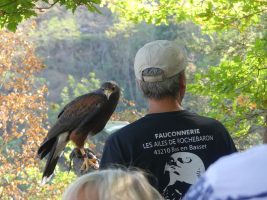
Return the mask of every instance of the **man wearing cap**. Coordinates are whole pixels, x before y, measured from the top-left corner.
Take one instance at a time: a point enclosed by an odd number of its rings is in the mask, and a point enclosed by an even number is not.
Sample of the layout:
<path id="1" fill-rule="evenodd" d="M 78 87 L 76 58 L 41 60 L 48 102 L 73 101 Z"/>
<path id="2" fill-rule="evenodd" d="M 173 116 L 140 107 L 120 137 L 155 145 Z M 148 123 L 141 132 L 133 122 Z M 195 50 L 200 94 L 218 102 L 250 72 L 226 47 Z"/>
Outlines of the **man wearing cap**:
<path id="1" fill-rule="evenodd" d="M 171 41 L 161 40 L 157 40 L 144 45 L 136 54 L 134 65 L 135 74 L 138 85 L 148 102 L 148 113 L 142 118 L 112 134 L 107 140 L 105 145 L 100 167 L 103 168 L 114 166 L 122 166 L 138 168 L 147 172 L 151 184 L 161 192 L 165 199 L 181 199 L 190 186 L 195 183 L 200 176 L 207 168 L 211 164 L 222 156 L 235 152 L 236 148 L 228 132 L 222 124 L 214 119 L 200 116 L 183 109 L 181 104 L 185 93 L 186 85 L 185 71 L 186 63 L 186 59 L 182 51 Z"/>

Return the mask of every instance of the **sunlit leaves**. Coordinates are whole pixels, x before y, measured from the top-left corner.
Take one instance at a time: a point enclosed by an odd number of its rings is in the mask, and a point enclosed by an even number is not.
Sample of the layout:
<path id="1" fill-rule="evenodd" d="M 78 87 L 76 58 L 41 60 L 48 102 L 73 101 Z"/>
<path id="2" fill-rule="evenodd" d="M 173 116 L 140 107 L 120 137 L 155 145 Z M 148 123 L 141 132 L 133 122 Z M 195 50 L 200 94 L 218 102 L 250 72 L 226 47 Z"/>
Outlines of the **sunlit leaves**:
<path id="1" fill-rule="evenodd" d="M 30 186 L 32 183 L 27 182 L 28 173 L 26 168 L 33 167 L 37 167 L 36 150 L 46 132 L 45 125 L 46 115 L 47 109 L 45 101 L 45 96 L 47 89 L 45 85 L 38 84 L 38 80 L 35 76 L 42 68 L 42 63 L 34 54 L 34 50 L 29 43 L 21 39 L 22 32 L 15 34 L 5 31 L 1 31 L 0 36 L 0 74 L 1 78 L 0 83 L 0 89 L 1 93 L 0 98 L 0 134 L 1 138 L 0 157 L 0 185 L 3 189 L 1 195 L 4 198 L 10 197 L 16 199 L 23 197 L 26 193 L 31 191 Z"/>
<path id="2" fill-rule="evenodd" d="M 234 1 L 228 0 L 217 0 L 219 1 L 209 0 L 180 1 L 172 0 L 162 0 L 158 1 L 152 0 L 132 0 L 128 1 L 114 0 L 106 0 L 101 3 L 108 6 L 113 12 L 118 13 L 121 18 L 138 23 L 144 21 L 148 23 L 159 24 L 167 24 L 170 22 L 180 22 L 184 20 L 191 20 L 199 24 L 204 26 L 207 30 L 220 31 L 233 28 L 237 28 L 242 30 L 251 25 L 259 22 L 261 14 L 266 11 L 266 4 L 264 1 L 244 0 L 238 0 Z"/>
<path id="3" fill-rule="evenodd" d="M 148 23 L 152 23 L 157 25 L 162 24 L 168 24 L 170 19 L 173 20 L 177 20 L 181 21 L 186 19 L 188 15 L 186 10 L 188 3 L 181 2 L 173 0 L 163 0 L 159 1 L 149 0 L 137 1 L 139 0 L 125 1 L 116 0 L 114 1 L 105 0 L 101 2 L 103 6 L 107 6 L 112 12 L 115 12 L 120 15 L 121 18 L 138 23 L 144 21 Z"/>
<path id="4" fill-rule="evenodd" d="M 267 70 L 266 66 L 267 62 L 267 58 L 266 51 L 263 51 L 263 48 L 258 47 L 266 44 L 266 40 L 260 39 L 256 39 L 254 43 L 250 44 L 247 50 L 244 58 L 236 56 L 231 60 L 229 55 L 222 60 L 219 66 L 209 68 L 206 74 L 197 74 L 195 84 L 190 86 L 189 89 L 194 92 L 204 95 L 209 96 L 211 100 L 210 104 L 215 109 L 210 112 L 212 116 L 224 121 L 228 128 L 234 133 L 238 135 L 247 133 L 248 129 L 252 126 L 259 125 L 264 125 L 264 117 L 267 107 L 266 108 L 267 88 Z"/>
<path id="5" fill-rule="evenodd" d="M 24 33 L 19 31 L 15 34 L 7 31 L 1 31 L 0 34 L 0 92 L 0 165 L 0 199 L 60 199 L 63 191 L 66 187 L 76 176 L 72 173 L 65 172 L 58 168 L 56 170 L 57 175 L 52 182 L 42 187 L 40 184 L 44 162 L 40 162 L 36 155 L 37 150 L 47 132 L 47 107 L 45 97 L 48 91 L 46 87 L 38 77 L 38 73 L 43 69 L 43 63 L 34 55 L 34 48 L 27 42 L 23 39 Z"/>

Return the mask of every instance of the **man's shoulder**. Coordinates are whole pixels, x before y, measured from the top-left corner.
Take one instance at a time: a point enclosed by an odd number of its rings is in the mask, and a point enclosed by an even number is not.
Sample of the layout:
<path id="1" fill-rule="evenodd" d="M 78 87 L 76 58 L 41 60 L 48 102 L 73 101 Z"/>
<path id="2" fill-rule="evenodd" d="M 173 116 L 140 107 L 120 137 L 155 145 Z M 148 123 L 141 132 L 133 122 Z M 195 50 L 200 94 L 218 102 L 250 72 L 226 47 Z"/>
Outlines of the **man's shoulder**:
<path id="1" fill-rule="evenodd" d="M 188 111 L 187 112 L 188 116 L 190 116 L 192 120 L 196 120 L 195 121 L 200 123 L 201 124 L 205 124 L 211 126 L 223 126 L 221 122 L 216 119 L 214 119 L 214 118 L 202 115 L 200 115 L 196 113 Z"/>

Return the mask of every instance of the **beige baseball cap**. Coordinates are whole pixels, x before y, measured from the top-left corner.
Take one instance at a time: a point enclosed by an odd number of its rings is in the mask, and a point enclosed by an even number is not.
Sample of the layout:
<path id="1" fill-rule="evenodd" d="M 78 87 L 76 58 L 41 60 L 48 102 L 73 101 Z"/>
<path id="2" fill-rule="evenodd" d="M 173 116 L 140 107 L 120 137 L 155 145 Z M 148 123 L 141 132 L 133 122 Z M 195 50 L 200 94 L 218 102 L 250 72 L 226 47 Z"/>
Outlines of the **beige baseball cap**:
<path id="1" fill-rule="evenodd" d="M 146 82 L 158 82 L 163 81 L 177 74 L 185 69 L 186 65 L 186 59 L 184 54 L 180 48 L 173 41 L 163 40 L 157 40 L 146 44 L 141 48 L 138 51 L 135 58 L 134 65 L 135 75 L 138 80 L 142 80 Z M 148 68 L 158 68 L 163 70 L 164 74 L 155 76 L 145 76 L 141 73 Z"/>

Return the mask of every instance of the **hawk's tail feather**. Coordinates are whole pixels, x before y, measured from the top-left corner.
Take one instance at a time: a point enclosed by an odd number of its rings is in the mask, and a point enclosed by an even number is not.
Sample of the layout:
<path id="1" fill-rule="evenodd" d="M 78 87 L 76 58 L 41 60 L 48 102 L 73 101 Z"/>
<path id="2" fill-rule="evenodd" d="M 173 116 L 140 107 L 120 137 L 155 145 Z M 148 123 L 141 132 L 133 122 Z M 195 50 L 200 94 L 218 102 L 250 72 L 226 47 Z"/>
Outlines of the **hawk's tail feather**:
<path id="1" fill-rule="evenodd" d="M 38 153 L 39 158 L 42 159 L 51 151 L 53 146 L 56 141 L 57 143 L 57 139 L 56 137 L 51 139 L 50 139 L 46 141 L 42 144 L 38 150 L 37 155 Z"/>
<path id="2" fill-rule="evenodd" d="M 53 145 L 48 157 L 45 168 L 43 173 L 42 184 L 45 184 L 51 177 L 53 173 L 56 166 L 58 160 L 67 143 L 68 139 L 68 133 L 64 133 L 62 134 L 56 138 L 56 140 Z"/>

